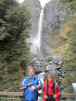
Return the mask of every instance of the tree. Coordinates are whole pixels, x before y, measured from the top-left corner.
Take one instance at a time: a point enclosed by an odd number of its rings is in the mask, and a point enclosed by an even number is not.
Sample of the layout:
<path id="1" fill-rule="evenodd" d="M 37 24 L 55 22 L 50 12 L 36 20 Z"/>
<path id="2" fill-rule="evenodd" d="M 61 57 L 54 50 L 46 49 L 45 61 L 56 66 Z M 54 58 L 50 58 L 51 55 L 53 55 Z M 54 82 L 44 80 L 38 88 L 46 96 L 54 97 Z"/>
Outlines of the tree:
<path id="1" fill-rule="evenodd" d="M 65 51 L 65 65 L 66 67 L 75 69 L 76 67 L 76 56 L 75 51 L 76 53 L 76 46 L 75 48 L 76 42 L 76 27 L 75 29 L 76 23 L 76 17 L 72 17 L 68 24 L 68 25 L 70 28 L 71 29 L 72 29 L 70 32 L 66 33 L 68 38 L 67 40 L 68 46 L 66 50 Z"/>
<path id="2" fill-rule="evenodd" d="M 69 15 L 68 14 L 66 18 L 69 18 L 64 20 L 67 20 L 65 22 L 66 28 L 67 30 L 67 27 L 71 30 L 65 33 L 67 37 L 67 42 L 66 40 L 67 46 L 65 50 L 65 67 L 70 68 L 74 67 L 75 68 L 76 68 L 75 57 L 76 59 L 75 51 L 76 51 L 75 47 L 76 41 L 75 40 L 76 36 L 76 32 L 75 28 L 76 24 L 75 21 L 76 23 L 76 18 L 75 14 L 76 8 L 76 0 L 62 0 L 63 5 L 64 3 L 69 9 L 70 7 L 70 12 L 72 12 L 72 15 L 71 16 Z M 66 24 L 67 23 L 69 24 Z"/>
<path id="3" fill-rule="evenodd" d="M 64 3 L 63 4 L 67 5 L 67 7 L 71 9 L 73 13 L 74 11 L 75 13 L 76 7 L 76 0 L 62 0 L 60 1 Z"/>
<path id="4" fill-rule="evenodd" d="M 23 63 L 28 64 L 30 53 L 29 48 L 26 41 L 29 36 L 28 33 L 30 26 L 30 15 L 26 8 L 24 7 L 19 6 L 15 1 L 16 0 L 0 0 L 0 70 L 1 68 L 0 79 L 2 80 L 1 85 L 4 84 L 3 88 L 1 86 L 0 89 L 1 89 L 5 88 L 6 89 L 10 89 L 10 90 L 14 88 L 15 89 L 17 85 L 18 88 L 18 82 L 19 84 L 18 77 L 19 64 L 23 62 Z M 13 84 L 13 86 L 10 85 Z"/>

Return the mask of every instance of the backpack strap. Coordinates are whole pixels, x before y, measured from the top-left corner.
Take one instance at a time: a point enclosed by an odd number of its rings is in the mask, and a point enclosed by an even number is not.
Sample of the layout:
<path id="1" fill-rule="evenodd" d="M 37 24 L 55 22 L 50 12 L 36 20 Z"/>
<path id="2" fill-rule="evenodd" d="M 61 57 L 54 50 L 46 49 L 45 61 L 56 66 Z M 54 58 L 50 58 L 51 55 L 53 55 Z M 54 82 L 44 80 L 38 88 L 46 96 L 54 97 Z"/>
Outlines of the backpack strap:
<path id="1" fill-rule="evenodd" d="M 56 82 L 54 82 L 54 92 L 52 93 L 56 94 Z"/>
<path id="2" fill-rule="evenodd" d="M 56 86 L 54 81 L 54 87 L 53 94 L 56 94 Z M 52 101 L 56 101 L 56 100 L 53 95 L 52 100 Z"/>
<path id="3" fill-rule="evenodd" d="M 49 86 L 48 85 L 48 78 L 46 84 L 47 82 L 47 96 L 49 96 L 48 91 Z"/>

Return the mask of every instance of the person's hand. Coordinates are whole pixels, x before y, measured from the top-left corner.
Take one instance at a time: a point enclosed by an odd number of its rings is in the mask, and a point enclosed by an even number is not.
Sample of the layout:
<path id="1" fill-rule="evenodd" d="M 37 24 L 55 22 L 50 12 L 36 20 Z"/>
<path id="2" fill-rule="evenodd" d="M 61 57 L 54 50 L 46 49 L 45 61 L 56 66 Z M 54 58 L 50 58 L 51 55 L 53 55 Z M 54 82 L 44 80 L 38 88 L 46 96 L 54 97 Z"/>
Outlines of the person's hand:
<path id="1" fill-rule="evenodd" d="M 35 86 L 31 86 L 31 90 L 34 91 L 36 89 Z"/>
<path id="2" fill-rule="evenodd" d="M 42 90 L 41 89 L 37 91 L 39 92 L 37 93 L 42 94 Z"/>
<path id="3" fill-rule="evenodd" d="M 25 87 L 20 87 L 20 90 L 23 90 L 24 88 Z"/>

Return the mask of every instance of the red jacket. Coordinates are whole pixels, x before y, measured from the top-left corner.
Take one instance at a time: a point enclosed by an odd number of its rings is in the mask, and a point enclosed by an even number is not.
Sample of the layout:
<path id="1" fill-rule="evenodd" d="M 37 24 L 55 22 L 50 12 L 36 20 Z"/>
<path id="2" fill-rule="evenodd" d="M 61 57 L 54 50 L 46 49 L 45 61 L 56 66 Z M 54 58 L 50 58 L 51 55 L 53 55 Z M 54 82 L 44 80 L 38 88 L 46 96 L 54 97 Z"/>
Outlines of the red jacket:
<path id="1" fill-rule="evenodd" d="M 56 84 L 56 86 L 54 86 L 54 81 L 52 80 L 49 81 L 49 83 L 48 83 L 48 94 L 49 96 L 53 96 L 55 92 L 55 95 L 56 95 L 56 101 L 60 101 L 60 97 L 61 97 L 61 92 L 60 92 L 60 88 L 58 84 Z M 44 81 L 44 88 L 43 88 L 43 93 L 45 93 L 43 94 L 43 101 L 48 101 L 46 100 L 45 96 L 47 96 L 47 80 Z M 55 87 L 55 88 L 54 88 Z M 55 90 L 55 91 L 54 91 Z"/>

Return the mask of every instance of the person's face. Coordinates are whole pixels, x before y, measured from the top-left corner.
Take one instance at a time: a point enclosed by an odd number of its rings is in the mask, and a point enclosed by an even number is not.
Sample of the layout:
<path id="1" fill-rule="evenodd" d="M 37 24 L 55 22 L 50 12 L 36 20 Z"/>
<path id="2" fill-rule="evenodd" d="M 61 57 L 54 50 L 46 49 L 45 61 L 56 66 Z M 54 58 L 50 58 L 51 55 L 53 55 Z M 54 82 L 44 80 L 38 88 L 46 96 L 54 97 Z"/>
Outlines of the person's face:
<path id="1" fill-rule="evenodd" d="M 35 75 L 35 71 L 33 67 L 30 67 L 28 71 L 29 75 L 31 76 Z"/>

